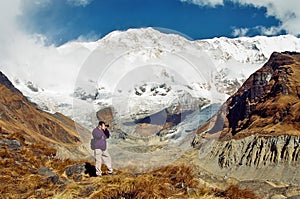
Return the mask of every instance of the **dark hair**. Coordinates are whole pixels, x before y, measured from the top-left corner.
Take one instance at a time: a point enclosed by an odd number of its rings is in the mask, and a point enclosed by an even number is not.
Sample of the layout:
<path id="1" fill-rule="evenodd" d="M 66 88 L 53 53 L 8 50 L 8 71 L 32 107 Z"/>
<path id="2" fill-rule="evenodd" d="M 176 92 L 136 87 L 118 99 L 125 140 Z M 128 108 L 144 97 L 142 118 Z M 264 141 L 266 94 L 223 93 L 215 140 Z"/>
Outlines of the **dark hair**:
<path id="1" fill-rule="evenodd" d="M 106 127 L 110 127 L 109 126 L 107 123 L 106 125 L 104 121 L 99 121 L 98 125 L 101 126 L 102 126 L 103 123 Z"/>

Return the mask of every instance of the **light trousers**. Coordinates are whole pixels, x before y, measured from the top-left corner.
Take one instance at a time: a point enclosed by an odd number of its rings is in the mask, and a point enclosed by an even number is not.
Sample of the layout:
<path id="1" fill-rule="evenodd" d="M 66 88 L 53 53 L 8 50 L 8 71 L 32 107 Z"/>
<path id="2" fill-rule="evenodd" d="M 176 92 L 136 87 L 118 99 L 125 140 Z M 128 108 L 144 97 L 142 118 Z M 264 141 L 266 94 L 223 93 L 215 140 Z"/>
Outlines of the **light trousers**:
<path id="1" fill-rule="evenodd" d="M 107 150 L 103 151 L 100 149 L 95 149 L 94 152 L 94 156 L 96 161 L 95 165 L 96 169 L 96 175 L 102 175 L 102 171 L 101 168 L 102 164 L 102 160 L 103 158 L 103 163 L 107 166 L 109 174 L 110 173 L 114 172 L 113 171 L 111 163 L 111 159 L 110 155 Z"/>

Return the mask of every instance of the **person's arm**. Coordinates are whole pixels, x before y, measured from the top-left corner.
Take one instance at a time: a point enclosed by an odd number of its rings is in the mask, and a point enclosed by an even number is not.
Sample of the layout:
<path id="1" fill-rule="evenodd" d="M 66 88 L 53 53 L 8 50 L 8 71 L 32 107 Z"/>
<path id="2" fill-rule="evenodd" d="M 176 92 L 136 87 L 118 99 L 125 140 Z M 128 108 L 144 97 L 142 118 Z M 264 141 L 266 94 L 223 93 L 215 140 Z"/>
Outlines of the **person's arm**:
<path id="1" fill-rule="evenodd" d="M 110 133 L 108 129 L 106 128 L 104 132 L 104 133 L 107 139 L 108 138 L 110 137 Z"/>

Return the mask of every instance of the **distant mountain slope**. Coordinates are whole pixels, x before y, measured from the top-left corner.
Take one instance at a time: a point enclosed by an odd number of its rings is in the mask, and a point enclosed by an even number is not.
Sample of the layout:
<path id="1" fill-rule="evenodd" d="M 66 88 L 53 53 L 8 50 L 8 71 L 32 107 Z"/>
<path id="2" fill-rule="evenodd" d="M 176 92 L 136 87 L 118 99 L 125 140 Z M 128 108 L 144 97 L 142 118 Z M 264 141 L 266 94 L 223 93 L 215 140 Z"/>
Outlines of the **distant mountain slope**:
<path id="1" fill-rule="evenodd" d="M 61 154 L 65 154 L 69 147 L 74 149 L 79 147 L 81 147 L 82 142 L 76 130 L 75 123 L 63 115 L 58 113 L 54 114 L 50 114 L 38 109 L 35 105 L 28 101 L 26 97 L 24 97 L 20 91 L 16 89 L 4 74 L 0 72 L 0 126 L 2 132 L 6 132 L 10 134 L 20 135 L 26 142 L 35 143 L 39 142 L 59 148 Z M 83 149 L 77 150 L 78 154 L 73 157 L 64 157 L 67 158 L 72 158 L 88 156 L 88 152 Z"/>
<path id="2" fill-rule="evenodd" d="M 299 79 L 300 71 L 300 53 L 292 52 L 286 52 L 282 53 L 273 53 L 269 60 L 265 65 L 250 76 L 245 82 L 241 88 L 224 103 L 216 114 L 197 129 L 192 144 L 195 148 L 199 149 L 198 154 L 195 158 L 202 167 L 211 172 L 220 175 L 233 177 L 242 180 L 259 180 L 283 182 L 290 184 L 300 185 L 300 108 L 300 83 Z"/>
<path id="3" fill-rule="evenodd" d="M 300 74 L 300 53 L 286 52 L 282 53 L 273 53 L 268 62 L 260 69 L 251 75 L 237 92 L 227 100 L 215 116 L 204 125 L 199 128 L 197 134 L 210 134 L 219 133 L 221 138 L 229 139 L 230 137 L 237 138 L 245 137 L 253 134 L 257 134 L 269 136 L 288 135 L 295 135 L 300 136 L 300 82 L 299 78 Z"/>

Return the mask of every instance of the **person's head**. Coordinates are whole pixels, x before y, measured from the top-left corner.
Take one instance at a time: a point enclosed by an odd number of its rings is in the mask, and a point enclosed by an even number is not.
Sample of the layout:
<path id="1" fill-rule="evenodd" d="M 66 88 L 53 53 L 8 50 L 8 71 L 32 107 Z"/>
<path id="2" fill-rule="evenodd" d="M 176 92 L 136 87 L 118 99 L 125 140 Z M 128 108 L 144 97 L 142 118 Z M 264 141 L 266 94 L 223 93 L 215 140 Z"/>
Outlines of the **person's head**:
<path id="1" fill-rule="evenodd" d="M 99 121 L 98 126 L 103 129 L 106 129 L 108 127 L 107 123 L 106 125 L 104 121 Z"/>

